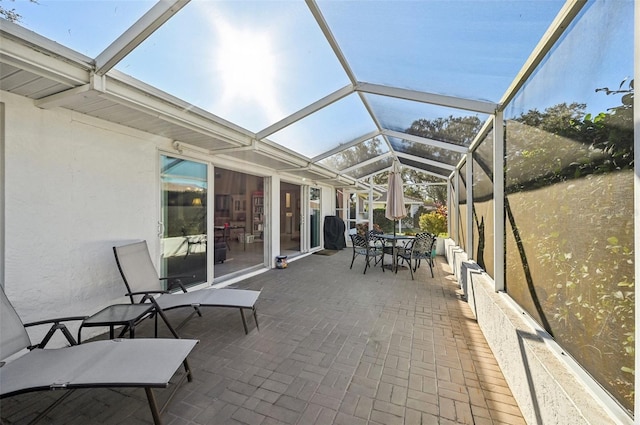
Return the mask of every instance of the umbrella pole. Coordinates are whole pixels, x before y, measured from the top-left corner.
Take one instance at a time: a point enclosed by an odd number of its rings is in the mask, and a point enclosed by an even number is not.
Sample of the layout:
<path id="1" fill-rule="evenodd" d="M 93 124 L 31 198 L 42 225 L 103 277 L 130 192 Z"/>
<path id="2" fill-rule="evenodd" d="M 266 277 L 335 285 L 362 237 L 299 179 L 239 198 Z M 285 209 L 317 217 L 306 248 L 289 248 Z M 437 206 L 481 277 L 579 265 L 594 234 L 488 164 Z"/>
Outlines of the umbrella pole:
<path id="1" fill-rule="evenodd" d="M 392 252 L 393 258 L 392 263 L 395 271 L 397 271 L 397 261 L 396 248 L 396 244 L 397 242 L 395 238 L 396 236 L 396 221 L 398 221 L 394 219 L 393 226 L 393 237 L 394 235 Z"/>

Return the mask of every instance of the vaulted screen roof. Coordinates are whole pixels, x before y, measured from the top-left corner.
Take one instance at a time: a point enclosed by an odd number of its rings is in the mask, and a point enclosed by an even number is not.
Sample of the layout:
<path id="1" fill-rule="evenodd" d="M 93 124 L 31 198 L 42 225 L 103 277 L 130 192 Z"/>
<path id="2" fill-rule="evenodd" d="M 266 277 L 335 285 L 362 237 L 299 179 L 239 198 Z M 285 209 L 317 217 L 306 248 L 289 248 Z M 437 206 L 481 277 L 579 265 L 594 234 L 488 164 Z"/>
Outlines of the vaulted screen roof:
<path id="1" fill-rule="evenodd" d="M 395 157 L 406 166 L 437 177 L 447 177 L 466 152 L 483 123 L 499 108 L 505 94 L 558 14 L 575 2 L 527 0 L 326 1 L 212 1 L 208 0 L 134 1 L 89 1 L 39 0 L 38 4 L 18 1 L 19 26 L 2 21 L 2 34 L 62 60 L 64 66 L 47 74 L 41 71 L 53 65 L 44 60 L 34 62 L 19 46 L 2 56 L 1 89 L 33 97 L 42 108 L 60 106 L 167 137 L 183 145 L 191 145 L 214 153 L 263 164 L 278 170 L 338 185 L 354 183 L 388 169 Z M 463 137 L 430 131 L 429 124 L 440 119 L 454 120 L 467 136 Z M 4 44 L 3 49 L 11 50 L 14 45 Z"/>

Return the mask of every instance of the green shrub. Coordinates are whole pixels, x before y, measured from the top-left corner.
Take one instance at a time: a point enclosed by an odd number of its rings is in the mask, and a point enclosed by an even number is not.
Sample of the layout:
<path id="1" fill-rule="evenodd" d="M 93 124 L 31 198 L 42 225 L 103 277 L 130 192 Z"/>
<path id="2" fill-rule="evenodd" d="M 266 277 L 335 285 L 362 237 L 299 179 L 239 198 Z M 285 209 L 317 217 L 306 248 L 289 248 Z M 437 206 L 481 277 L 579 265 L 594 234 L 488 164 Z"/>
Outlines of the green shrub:
<path id="1" fill-rule="evenodd" d="M 420 229 L 427 232 L 437 235 L 447 232 L 447 217 L 435 211 L 429 213 L 423 214 L 420 217 L 419 221 Z"/>

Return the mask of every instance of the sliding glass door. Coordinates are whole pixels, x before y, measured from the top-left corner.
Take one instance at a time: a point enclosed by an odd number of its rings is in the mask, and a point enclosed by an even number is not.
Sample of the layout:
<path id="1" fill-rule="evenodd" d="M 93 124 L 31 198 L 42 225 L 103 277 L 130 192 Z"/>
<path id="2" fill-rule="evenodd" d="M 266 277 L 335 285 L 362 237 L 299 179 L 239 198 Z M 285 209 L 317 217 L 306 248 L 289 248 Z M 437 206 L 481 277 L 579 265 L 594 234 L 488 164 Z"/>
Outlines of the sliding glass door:
<path id="1" fill-rule="evenodd" d="M 309 187 L 309 210 L 310 220 L 309 225 L 310 229 L 310 248 L 313 249 L 320 246 L 321 212 L 321 208 L 320 199 L 321 191 L 319 188 Z"/>
<path id="2" fill-rule="evenodd" d="M 295 255 L 301 253 L 301 242 L 300 238 L 301 220 L 301 186 L 285 182 L 281 182 L 280 191 L 280 255 Z"/>
<path id="3" fill-rule="evenodd" d="M 207 164 L 161 155 L 161 200 L 162 228 L 161 248 L 162 255 L 160 267 L 162 276 L 183 276 L 187 275 L 196 277 L 181 279 L 184 284 L 195 284 L 207 281 L 207 195 L 208 191 L 207 172 Z"/>
<path id="4" fill-rule="evenodd" d="M 254 268 L 264 266 L 264 235 L 267 212 L 265 206 L 264 189 L 264 178 L 232 170 L 215 167 L 214 182 L 212 189 L 214 202 L 213 215 L 213 243 L 209 246 L 214 249 L 214 280 L 227 277 Z"/>

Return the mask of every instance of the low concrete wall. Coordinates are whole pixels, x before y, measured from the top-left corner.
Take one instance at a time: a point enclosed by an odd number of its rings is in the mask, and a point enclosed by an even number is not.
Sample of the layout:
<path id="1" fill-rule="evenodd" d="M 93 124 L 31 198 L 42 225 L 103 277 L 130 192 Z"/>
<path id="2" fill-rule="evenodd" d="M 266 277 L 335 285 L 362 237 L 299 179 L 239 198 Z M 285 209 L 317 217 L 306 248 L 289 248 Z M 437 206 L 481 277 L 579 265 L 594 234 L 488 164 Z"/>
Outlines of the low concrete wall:
<path id="1" fill-rule="evenodd" d="M 457 280 L 460 281 L 460 274 L 462 262 L 468 260 L 468 256 L 460 247 L 456 246 L 452 240 L 450 239 L 445 241 L 445 251 L 449 266 Z"/>
<path id="2" fill-rule="evenodd" d="M 545 331 L 534 322 L 505 292 L 495 292 L 493 279 L 473 262 L 468 260 L 466 254 L 450 240 L 445 243 L 447 259 L 456 277 L 465 291 L 466 298 L 487 341 L 492 350 L 528 424 L 588 425 L 615 424 L 632 424 L 633 420 L 570 358 L 560 348 Z"/>
<path id="3" fill-rule="evenodd" d="M 443 256 L 446 254 L 445 251 L 445 243 L 446 239 L 440 237 L 436 237 L 436 255 Z"/>

